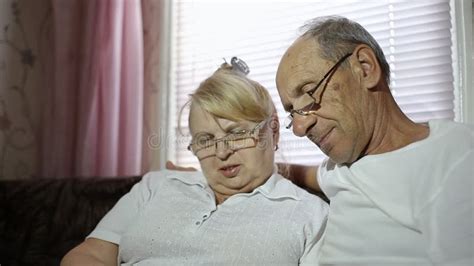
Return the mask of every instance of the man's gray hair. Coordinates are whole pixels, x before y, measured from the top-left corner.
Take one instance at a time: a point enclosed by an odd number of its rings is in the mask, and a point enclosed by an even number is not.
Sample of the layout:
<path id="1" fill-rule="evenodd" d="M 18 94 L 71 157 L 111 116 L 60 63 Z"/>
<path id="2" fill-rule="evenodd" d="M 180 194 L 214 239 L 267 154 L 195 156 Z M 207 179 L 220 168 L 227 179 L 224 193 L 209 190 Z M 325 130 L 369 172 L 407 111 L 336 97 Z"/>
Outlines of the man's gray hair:
<path id="1" fill-rule="evenodd" d="M 382 50 L 378 43 L 368 31 L 358 23 L 343 17 L 337 16 L 328 16 L 324 17 L 319 17 L 308 22 L 301 28 L 305 32 L 301 35 L 304 37 L 312 37 L 316 39 L 320 47 L 322 58 L 335 62 L 348 53 L 352 52 L 357 45 L 362 44 L 368 45 L 374 52 L 382 71 L 382 73 L 388 85 L 390 82 L 390 68 Z"/>

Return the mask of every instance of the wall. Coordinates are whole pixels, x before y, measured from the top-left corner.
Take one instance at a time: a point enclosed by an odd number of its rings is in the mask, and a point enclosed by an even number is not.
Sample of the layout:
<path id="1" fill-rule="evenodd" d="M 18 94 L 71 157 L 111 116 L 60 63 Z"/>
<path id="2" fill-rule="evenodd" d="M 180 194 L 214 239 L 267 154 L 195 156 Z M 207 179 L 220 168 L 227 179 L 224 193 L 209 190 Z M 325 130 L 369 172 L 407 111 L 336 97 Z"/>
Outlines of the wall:
<path id="1" fill-rule="evenodd" d="M 0 129 L 0 179 L 16 179 L 30 177 L 36 173 L 38 165 L 37 155 L 39 147 L 41 112 L 41 92 L 43 81 L 43 64 L 45 57 L 40 56 L 48 47 L 49 26 L 48 17 L 51 12 L 50 1 L 26 0 L 0 0 Z"/>

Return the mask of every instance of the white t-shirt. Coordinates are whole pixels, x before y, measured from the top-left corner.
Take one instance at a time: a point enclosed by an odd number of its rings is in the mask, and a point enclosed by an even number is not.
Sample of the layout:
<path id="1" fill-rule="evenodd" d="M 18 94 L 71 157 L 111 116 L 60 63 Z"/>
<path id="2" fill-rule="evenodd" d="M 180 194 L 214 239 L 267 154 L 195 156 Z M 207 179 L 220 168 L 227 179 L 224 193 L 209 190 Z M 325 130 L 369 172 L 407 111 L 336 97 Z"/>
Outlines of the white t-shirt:
<path id="1" fill-rule="evenodd" d="M 474 143 L 474 131 L 472 126 L 446 121 L 430 121 L 430 135 L 425 139 L 414 143 L 395 151 L 378 155 L 366 156 L 354 163 L 349 167 L 325 161 L 319 170 L 318 179 L 322 189 L 331 201 L 328 222 L 322 245 L 320 265 L 474 265 L 473 255 L 474 227 L 473 215 Z"/>
<path id="2" fill-rule="evenodd" d="M 210 188 L 201 172 L 187 172 L 163 171 L 149 173 L 124 196 L 100 222 L 92 233 L 88 236 L 119 244 L 119 260 L 125 265 L 135 264 L 142 265 L 285 265 L 309 264 L 315 265 L 319 251 L 319 241 L 326 222 L 328 207 L 326 203 L 319 198 L 297 187 L 276 173 L 270 177 L 267 182 L 250 193 L 237 194 L 230 197 L 220 205 L 216 206 L 214 193 Z"/>

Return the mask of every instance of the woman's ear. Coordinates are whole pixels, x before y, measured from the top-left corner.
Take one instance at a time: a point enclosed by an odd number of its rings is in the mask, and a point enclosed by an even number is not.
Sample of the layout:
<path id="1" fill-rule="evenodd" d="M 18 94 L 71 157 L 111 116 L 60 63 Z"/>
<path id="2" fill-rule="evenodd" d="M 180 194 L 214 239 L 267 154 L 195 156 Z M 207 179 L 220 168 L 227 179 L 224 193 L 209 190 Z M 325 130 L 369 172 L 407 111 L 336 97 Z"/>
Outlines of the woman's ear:
<path id="1" fill-rule="evenodd" d="M 381 80 L 382 76 L 381 68 L 376 56 L 373 50 L 368 46 L 364 44 L 356 46 L 353 53 L 357 61 L 357 65 L 355 69 L 360 75 L 360 79 L 363 84 L 365 88 L 371 89 L 377 86 Z"/>

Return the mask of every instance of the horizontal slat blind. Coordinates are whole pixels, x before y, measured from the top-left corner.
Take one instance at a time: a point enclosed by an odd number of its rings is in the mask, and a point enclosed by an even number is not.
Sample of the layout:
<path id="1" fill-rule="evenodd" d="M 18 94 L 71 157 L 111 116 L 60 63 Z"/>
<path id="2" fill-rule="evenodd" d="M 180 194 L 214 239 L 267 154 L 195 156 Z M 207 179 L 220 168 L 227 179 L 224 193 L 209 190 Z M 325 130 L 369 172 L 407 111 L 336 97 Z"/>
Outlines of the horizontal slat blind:
<path id="1" fill-rule="evenodd" d="M 173 112 L 176 116 L 173 120 L 177 120 L 180 108 L 186 103 L 189 94 L 222 63 L 224 57 L 229 61 L 232 56 L 237 56 L 247 62 L 251 71 L 249 76 L 268 88 L 275 102 L 282 123 L 286 115 L 281 105 L 275 85 L 275 74 L 280 58 L 286 49 L 300 33 L 297 29 L 313 17 L 335 14 L 345 16 L 358 22 L 368 29 L 381 45 L 392 69 L 392 91 L 401 108 L 415 121 L 420 122 L 435 118 L 454 119 L 453 104 L 452 44 L 449 0 L 421 0 L 395 1 L 391 0 L 331 1 L 202 1 L 176 0 L 173 7 L 174 25 L 173 51 L 172 58 L 175 67 L 172 71 Z M 317 164 L 325 158 L 315 145 L 304 138 L 295 137 L 290 131 L 282 127 L 277 160 L 305 164 Z M 176 124 L 171 134 L 176 137 L 176 143 L 170 159 L 181 165 L 189 165 L 198 166 L 197 159 L 185 148 L 190 140 L 187 128 L 188 109 L 184 109 L 181 120 L 182 135 L 178 133 Z"/>

